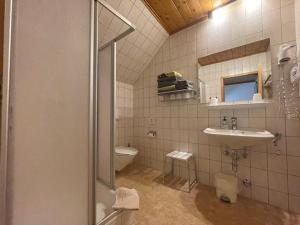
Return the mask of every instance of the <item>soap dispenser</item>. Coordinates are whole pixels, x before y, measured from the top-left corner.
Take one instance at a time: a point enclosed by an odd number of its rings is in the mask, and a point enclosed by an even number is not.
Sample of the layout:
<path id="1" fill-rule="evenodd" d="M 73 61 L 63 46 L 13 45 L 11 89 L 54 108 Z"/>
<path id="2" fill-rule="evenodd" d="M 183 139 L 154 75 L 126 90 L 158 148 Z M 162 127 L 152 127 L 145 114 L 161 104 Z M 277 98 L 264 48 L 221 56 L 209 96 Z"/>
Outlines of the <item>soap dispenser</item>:
<path id="1" fill-rule="evenodd" d="M 229 129 L 228 121 L 226 116 L 224 116 L 222 120 L 221 127 L 223 129 Z"/>

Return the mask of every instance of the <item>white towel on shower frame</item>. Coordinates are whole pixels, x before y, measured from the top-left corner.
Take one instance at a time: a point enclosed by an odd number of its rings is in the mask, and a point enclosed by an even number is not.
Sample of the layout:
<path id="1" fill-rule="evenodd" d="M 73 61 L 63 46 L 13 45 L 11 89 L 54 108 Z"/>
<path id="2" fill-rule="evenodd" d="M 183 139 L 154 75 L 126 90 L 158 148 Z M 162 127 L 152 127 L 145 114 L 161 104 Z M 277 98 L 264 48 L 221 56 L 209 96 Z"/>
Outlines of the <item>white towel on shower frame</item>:
<path id="1" fill-rule="evenodd" d="M 139 208 L 139 196 L 137 191 L 135 190 L 137 189 L 130 189 L 122 187 L 121 187 L 116 190 L 116 199 L 115 203 L 112 207 L 115 209 L 121 209 L 138 210 Z"/>

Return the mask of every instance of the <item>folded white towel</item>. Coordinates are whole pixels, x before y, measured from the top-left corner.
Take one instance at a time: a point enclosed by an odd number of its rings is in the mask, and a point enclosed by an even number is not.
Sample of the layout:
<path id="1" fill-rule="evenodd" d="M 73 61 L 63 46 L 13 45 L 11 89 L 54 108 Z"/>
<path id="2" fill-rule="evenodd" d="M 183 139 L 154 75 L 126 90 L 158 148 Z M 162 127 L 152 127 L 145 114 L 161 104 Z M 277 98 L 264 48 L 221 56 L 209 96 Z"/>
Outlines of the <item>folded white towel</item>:
<path id="1" fill-rule="evenodd" d="M 115 209 L 121 209 L 138 210 L 139 208 L 139 196 L 136 190 L 137 189 L 130 189 L 122 187 L 121 187 L 116 190 L 116 199 L 115 203 L 112 207 Z"/>

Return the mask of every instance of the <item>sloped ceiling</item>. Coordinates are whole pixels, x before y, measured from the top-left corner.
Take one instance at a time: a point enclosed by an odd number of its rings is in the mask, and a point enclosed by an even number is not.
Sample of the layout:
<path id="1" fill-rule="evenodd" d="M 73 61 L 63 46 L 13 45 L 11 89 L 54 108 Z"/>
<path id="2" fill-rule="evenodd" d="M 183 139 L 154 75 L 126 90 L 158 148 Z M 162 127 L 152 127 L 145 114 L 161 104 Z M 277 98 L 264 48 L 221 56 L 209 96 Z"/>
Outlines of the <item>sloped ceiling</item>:
<path id="1" fill-rule="evenodd" d="M 159 21 L 164 28 L 171 34 L 175 33 L 196 23 L 207 19 L 209 13 L 215 8 L 233 2 L 233 0 L 162 0 L 164 1 L 158 0 L 145 0 L 145 4 Z"/>
<path id="2" fill-rule="evenodd" d="M 106 2 L 119 12 L 122 15 L 127 18 L 130 22 L 136 26 L 136 31 L 135 31 L 123 39 L 117 42 L 117 80 L 123 82 L 132 84 L 137 80 L 139 76 L 151 61 L 169 35 L 168 34 L 151 13 L 141 0 L 107 0 Z M 112 14 L 106 9 L 99 4 L 98 3 L 99 13 L 98 17 L 99 25 L 99 46 L 101 46 L 114 38 L 128 28 L 121 20 Z"/>

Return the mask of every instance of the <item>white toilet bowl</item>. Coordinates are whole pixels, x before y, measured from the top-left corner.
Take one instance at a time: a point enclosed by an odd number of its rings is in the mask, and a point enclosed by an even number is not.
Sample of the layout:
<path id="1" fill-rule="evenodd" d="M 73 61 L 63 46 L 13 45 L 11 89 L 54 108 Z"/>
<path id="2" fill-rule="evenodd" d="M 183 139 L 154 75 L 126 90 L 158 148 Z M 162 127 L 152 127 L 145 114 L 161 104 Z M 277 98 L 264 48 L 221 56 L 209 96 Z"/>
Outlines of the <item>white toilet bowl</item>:
<path id="1" fill-rule="evenodd" d="M 120 171 L 125 167 L 130 164 L 138 153 L 138 150 L 134 148 L 130 147 L 129 147 L 117 146 L 119 147 L 115 147 L 115 169 L 116 171 Z"/>

